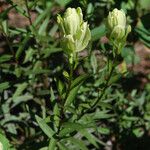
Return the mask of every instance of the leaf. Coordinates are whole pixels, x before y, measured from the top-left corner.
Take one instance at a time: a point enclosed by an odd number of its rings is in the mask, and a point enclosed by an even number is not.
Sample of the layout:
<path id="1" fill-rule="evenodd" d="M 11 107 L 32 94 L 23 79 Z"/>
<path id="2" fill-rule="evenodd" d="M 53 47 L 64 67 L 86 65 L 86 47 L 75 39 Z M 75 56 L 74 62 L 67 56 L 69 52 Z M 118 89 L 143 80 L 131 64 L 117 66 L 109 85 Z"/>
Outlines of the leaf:
<path id="1" fill-rule="evenodd" d="M 18 105 L 23 102 L 26 102 L 33 99 L 33 96 L 28 94 L 24 94 L 26 95 L 18 96 L 14 98 L 13 99 L 14 104 L 11 106 L 12 108 Z"/>
<path id="2" fill-rule="evenodd" d="M 70 0 L 56 0 L 56 1 L 60 6 L 64 7 L 70 2 L 72 1 Z"/>
<path id="3" fill-rule="evenodd" d="M 24 50 L 27 43 L 30 37 L 29 34 L 27 35 L 26 36 L 20 44 L 18 49 L 16 53 L 16 59 L 20 59 L 19 58 Z"/>
<path id="4" fill-rule="evenodd" d="M 150 30 L 148 28 L 150 24 L 149 25 L 149 21 L 148 23 L 147 20 L 150 16 L 150 14 L 146 14 L 148 15 L 144 15 L 143 18 L 142 16 L 138 23 L 136 29 L 135 27 L 135 31 L 136 31 L 138 35 L 140 40 L 148 47 L 150 47 Z"/>
<path id="5" fill-rule="evenodd" d="M 65 85 L 64 84 L 61 80 L 57 79 L 57 88 L 60 96 L 62 97 L 64 93 L 65 89 Z"/>
<path id="6" fill-rule="evenodd" d="M 56 23 L 50 30 L 49 35 L 52 37 L 54 37 L 57 31 L 58 27 L 58 25 Z"/>
<path id="7" fill-rule="evenodd" d="M 140 6 L 141 11 L 142 10 L 145 9 L 150 10 L 150 1 L 148 0 L 139 0 L 138 2 Z"/>
<path id="8" fill-rule="evenodd" d="M 79 131 L 81 134 L 85 136 L 85 138 L 87 138 L 89 142 L 95 146 L 97 149 L 99 147 L 97 143 L 102 144 L 100 145 L 106 146 L 106 144 L 102 141 L 96 137 L 91 133 L 90 134 L 89 129 L 84 129 Z"/>
<path id="9" fill-rule="evenodd" d="M 13 99 L 14 99 L 22 94 L 23 91 L 27 88 L 28 84 L 26 83 L 20 83 L 22 84 L 18 84 L 17 87 L 17 88 L 14 94 L 13 95 Z"/>
<path id="10" fill-rule="evenodd" d="M 85 75 L 81 75 L 78 77 L 72 82 L 71 89 L 77 86 L 78 85 L 80 84 L 78 83 L 84 82 L 89 76 L 89 74 L 83 74 Z"/>
<path id="11" fill-rule="evenodd" d="M 100 26 L 95 28 L 91 30 L 91 34 L 92 38 L 91 37 L 92 41 L 95 41 L 99 39 L 106 34 L 106 32 L 105 25 L 104 24 L 100 25 Z"/>
<path id="12" fill-rule="evenodd" d="M 97 69 L 97 61 L 96 57 L 94 53 L 93 52 L 90 58 L 91 64 L 91 65 L 93 69 L 94 75 L 96 73 Z"/>
<path id="13" fill-rule="evenodd" d="M 50 55 L 54 53 L 61 52 L 63 50 L 60 48 L 51 47 L 49 48 L 45 48 L 42 52 L 42 53 L 44 56 L 42 57 L 46 58 L 50 56 Z"/>
<path id="14" fill-rule="evenodd" d="M 2 55 L 0 58 L 0 63 L 6 62 L 10 60 L 12 57 L 12 55 Z"/>
<path id="15" fill-rule="evenodd" d="M 55 102 L 55 97 L 54 92 L 52 86 L 50 89 L 50 102 L 53 103 Z"/>
<path id="16" fill-rule="evenodd" d="M 99 133 L 102 134 L 109 135 L 110 134 L 110 130 L 108 128 L 104 127 L 99 127 L 98 130 Z"/>
<path id="17" fill-rule="evenodd" d="M 52 3 L 49 3 L 49 4 L 46 10 L 42 11 L 40 15 L 38 16 L 33 24 L 34 28 L 35 27 L 41 24 L 46 16 L 48 15 L 46 14 L 51 14 L 50 11 L 51 11 Z"/>
<path id="18" fill-rule="evenodd" d="M 123 116 L 122 118 L 123 120 L 134 121 L 138 121 L 140 119 L 137 117 L 133 116 L 129 117 L 131 116 Z"/>
<path id="19" fill-rule="evenodd" d="M 67 98 L 64 106 L 65 106 L 65 108 L 66 110 L 68 106 L 71 105 L 71 104 L 74 100 L 80 87 L 82 84 L 79 84 L 79 85 L 72 89 L 69 94 Z"/>
<path id="20" fill-rule="evenodd" d="M 129 46 L 127 47 L 126 47 L 122 50 L 121 54 L 127 64 L 136 64 L 140 62 L 140 59 L 138 55 L 134 53 L 136 52 L 135 51 L 133 47 Z"/>
<path id="21" fill-rule="evenodd" d="M 57 142 L 57 144 L 60 150 L 71 150 L 69 148 L 65 146 L 62 142 Z"/>
<path id="22" fill-rule="evenodd" d="M 67 108 L 74 100 L 80 87 L 87 78 L 89 75 L 85 74 L 85 75 L 80 76 L 74 80 L 71 86 L 71 90 L 67 98 L 64 106 Z"/>
<path id="23" fill-rule="evenodd" d="M 112 114 L 107 114 L 110 112 L 108 110 L 104 111 L 106 110 L 103 111 L 98 111 L 92 114 L 94 115 L 90 116 L 94 118 L 92 119 L 105 119 L 110 118 L 116 115 Z"/>
<path id="24" fill-rule="evenodd" d="M 15 124 L 11 123 L 6 124 L 8 125 L 4 125 L 7 126 L 8 132 L 10 132 L 12 134 L 17 135 L 17 130 Z M 13 121 L 14 121 L 14 120 L 13 119 Z"/>
<path id="25" fill-rule="evenodd" d="M 97 148 L 98 148 L 97 139 L 96 140 L 95 136 L 93 136 L 90 132 L 89 133 L 87 129 L 82 130 L 84 129 L 80 130 L 79 132 L 83 135 L 84 135 L 84 137 L 88 139 L 88 141 L 92 144 Z"/>
<path id="26" fill-rule="evenodd" d="M 50 141 L 49 145 L 48 150 L 55 150 L 56 148 L 57 141 L 56 140 L 52 138 Z"/>
<path id="27" fill-rule="evenodd" d="M 46 31 L 49 21 L 49 16 L 46 17 L 46 18 L 40 26 L 38 33 L 40 35 L 45 36 L 46 35 Z"/>
<path id="28" fill-rule="evenodd" d="M 85 145 L 85 143 L 80 139 L 78 139 L 71 137 L 66 140 L 68 140 L 72 142 L 78 149 L 78 150 L 82 149 L 80 150 L 88 150 L 88 149 Z"/>
<path id="29" fill-rule="evenodd" d="M 9 141 L 7 140 L 5 136 L 0 133 L 0 150 L 8 150 L 10 147 Z"/>
<path id="30" fill-rule="evenodd" d="M 77 131 L 81 129 L 84 129 L 86 127 L 78 123 L 67 122 L 62 125 L 63 129 L 60 131 L 59 136 L 62 137 L 75 131 Z"/>
<path id="31" fill-rule="evenodd" d="M 26 52 L 25 58 L 23 63 L 28 63 L 26 62 L 32 61 L 33 55 L 35 54 L 35 50 L 31 48 L 29 48 Z"/>
<path id="32" fill-rule="evenodd" d="M 144 132 L 144 129 L 142 128 L 135 128 L 137 129 L 133 129 L 133 134 L 137 137 L 139 138 L 143 136 Z"/>
<path id="33" fill-rule="evenodd" d="M 43 132 L 50 138 L 53 139 L 53 136 L 55 133 L 46 123 L 43 119 L 36 115 L 35 116 L 36 120 L 38 123 Z"/>
<path id="34" fill-rule="evenodd" d="M 0 83 L 0 92 L 4 92 L 2 91 L 10 87 L 9 82 L 2 82 L 4 83 Z"/>
<path id="35" fill-rule="evenodd" d="M 54 115 L 54 119 L 56 127 L 58 127 L 60 122 L 60 110 L 58 106 L 58 104 L 57 102 L 54 106 L 54 110 L 53 111 Z"/>

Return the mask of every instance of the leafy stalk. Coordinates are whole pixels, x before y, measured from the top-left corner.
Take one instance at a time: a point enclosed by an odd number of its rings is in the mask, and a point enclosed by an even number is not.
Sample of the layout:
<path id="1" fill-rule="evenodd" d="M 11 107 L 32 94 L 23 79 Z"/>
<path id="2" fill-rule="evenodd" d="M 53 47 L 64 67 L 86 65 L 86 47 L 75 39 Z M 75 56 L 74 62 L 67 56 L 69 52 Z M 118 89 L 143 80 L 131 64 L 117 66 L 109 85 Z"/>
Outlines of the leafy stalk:
<path id="1" fill-rule="evenodd" d="M 59 134 L 61 127 L 62 121 L 63 123 L 63 118 L 65 116 L 64 107 L 64 105 L 67 99 L 71 89 L 71 87 L 73 76 L 73 68 L 74 70 L 73 63 L 73 55 L 70 55 L 69 58 L 69 65 L 70 71 L 68 85 L 67 90 L 65 96 L 65 97 L 62 101 L 61 108 L 60 112 L 61 112 L 62 117 L 63 116 L 62 118 L 61 116 L 60 122 L 58 128 L 57 134 Z"/>

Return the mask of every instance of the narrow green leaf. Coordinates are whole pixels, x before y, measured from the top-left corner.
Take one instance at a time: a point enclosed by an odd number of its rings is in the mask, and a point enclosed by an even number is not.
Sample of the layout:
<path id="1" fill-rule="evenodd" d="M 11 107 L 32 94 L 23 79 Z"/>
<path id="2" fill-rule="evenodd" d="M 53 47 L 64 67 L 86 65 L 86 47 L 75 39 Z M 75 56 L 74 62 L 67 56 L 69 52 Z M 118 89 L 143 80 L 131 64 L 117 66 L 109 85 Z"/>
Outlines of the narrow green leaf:
<path id="1" fill-rule="evenodd" d="M 8 61 L 12 58 L 12 55 L 2 55 L 0 58 L 0 63 L 2 63 Z"/>
<path id="2" fill-rule="evenodd" d="M 13 99 L 17 98 L 16 97 L 21 95 L 23 91 L 27 88 L 28 84 L 26 83 L 20 83 L 22 84 L 18 84 L 17 87 L 17 88 L 14 94 L 13 95 Z"/>
<path id="3" fill-rule="evenodd" d="M 29 48 L 26 52 L 25 58 L 23 63 L 26 63 L 32 61 L 33 57 L 34 53 L 35 55 L 35 50 L 31 48 Z"/>
<path id="4" fill-rule="evenodd" d="M 56 148 L 57 141 L 56 140 L 52 138 L 50 141 L 49 145 L 48 150 L 55 150 Z"/>
<path id="5" fill-rule="evenodd" d="M 33 99 L 33 96 L 28 94 L 26 94 L 24 95 L 15 97 L 14 99 L 13 97 L 13 102 L 14 102 L 12 106 L 12 108 L 20 104 L 21 103 L 26 102 Z"/>
<path id="6" fill-rule="evenodd" d="M 43 119 L 36 115 L 35 116 L 36 120 L 38 123 L 43 132 L 50 138 L 53 138 L 53 136 L 55 133 L 46 123 Z"/>
<path id="7" fill-rule="evenodd" d="M 1 92 L 6 89 L 10 87 L 9 82 L 2 82 L 4 83 L 0 83 L 0 92 Z"/>
<path id="8" fill-rule="evenodd" d="M 55 99 L 55 97 L 54 92 L 52 86 L 50 89 L 50 102 L 53 103 L 54 103 Z"/>
<path id="9" fill-rule="evenodd" d="M 92 41 L 94 41 L 100 39 L 101 37 L 105 35 L 106 31 L 105 29 L 105 25 L 101 24 L 103 25 L 99 25 L 101 26 L 95 28 L 91 30 L 91 34 L 92 38 L 91 37 Z"/>
<path id="10" fill-rule="evenodd" d="M 85 144 L 82 140 L 71 137 L 66 140 L 68 140 L 75 145 L 78 149 L 79 150 L 88 150 L 88 149 L 85 145 Z"/>
<path id="11" fill-rule="evenodd" d="M 71 89 L 72 89 L 78 85 L 82 82 L 84 82 L 89 76 L 89 74 L 85 74 L 83 75 L 82 75 L 78 77 L 72 82 Z"/>
<path id="12" fill-rule="evenodd" d="M 79 77 L 74 80 L 71 86 L 71 90 L 67 98 L 65 104 L 66 109 L 68 105 L 69 106 L 74 100 L 80 87 L 83 83 L 85 80 L 86 78 L 87 80 L 88 75 L 83 75 Z"/>
<path id="13" fill-rule="evenodd" d="M 91 61 L 91 65 L 93 69 L 94 75 L 96 73 L 97 69 L 97 61 L 96 57 L 94 53 L 92 53 L 90 60 Z"/>
<path id="14" fill-rule="evenodd" d="M 92 144 L 97 148 L 98 148 L 97 140 L 95 136 L 93 136 L 87 129 L 83 129 L 79 131 L 83 136 L 84 134 L 84 137 L 88 139 L 88 141 Z"/>
<path id="15" fill-rule="evenodd" d="M 64 106 L 65 106 L 66 110 L 67 108 L 74 100 L 81 85 L 80 83 L 79 85 L 72 89 L 67 98 Z"/>
<path id="16" fill-rule="evenodd" d="M 47 16 L 48 13 L 49 15 L 51 10 L 52 4 L 51 2 L 47 9 L 42 12 L 41 13 L 36 19 L 34 23 L 33 24 L 35 27 L 41 24 L 46 16 Z"/>
<path id="17" fill-rule="evenodd" d="M 0 150 L 8 150 L 10 147 L 9 141 L 7 140 L 5 136 L 0 133 Z"/>
<path id="18" fill-rule="evenodd" d="M 69 148 L 65 146 L 62 142 L 57 142 L 57 144 L 60 150 L 71 150 Z"/>
<path id="19" fill-rule="evenodd" d="M 56 127 L 60 126 L 59 125 L 60 119 L 60 110 L 58 106 L 58 103 L 56 103 L 54 107 L 54 111 L 53 109 L 54 115 L 54 119 Z"/>
<path id="20" fill-rule="evenodd" d="M 57 88 L 59 92 L 60 96 L 63 96 L 65 89 L 65 85 L 64 84 L 61 80 L 57 79 Z"/>
<path id="21" fill-rule="evenodd" d="M 48 15 L 41 25 L 39 29 L 38 34 L 44 36 L 46 35 L 46 31 L 49 21 L 49 17 Z"/>
<path id="22" fill-rule="evenodd" d="M 24 50 L 25 47 L 30 37 L 28 36 L 30 35 L 26 35 L 26 36 L 21 43 L 16 53 L 16 59 L 20 59 L 19 58 Z"/>
<path id="23" fill-rule="evenodd" d="M 59 136 L 61 136 L 62 137 L 75 131 L 77 131 L 81 129 L 84 129 L 86 127 L 78 123 L 67 122 L 62 125 L 63 127 L 64 128 L 60 131 Z"/>
<path id="24" fill-rule="evenodd" d="M 102 134 L 109 135 L 110 133 L 110 132 L 109 128 L 104 127 L 100 127 L 97 129 L 100 134 Z"/>
<path id="25" fill-rule="evenodd" d="M 93 113 L 91 117 L 93 117 L 93 119 L 105 119 L 110 118 L 116 115 L 112 114 L 109 114 L 109 111 L 107 110 L 105 111 L 98 111 L 94 113 Z"/>
<path id="26" fill-rule="evenodd" d="M 51 47 L 43 49 L 43 51 L 41 52 L 44 56 L 42 57 L 46 58 L 50 56 L 50 55 L 54 53 L 61 52 L 63 50 L 60 48 Z"/>

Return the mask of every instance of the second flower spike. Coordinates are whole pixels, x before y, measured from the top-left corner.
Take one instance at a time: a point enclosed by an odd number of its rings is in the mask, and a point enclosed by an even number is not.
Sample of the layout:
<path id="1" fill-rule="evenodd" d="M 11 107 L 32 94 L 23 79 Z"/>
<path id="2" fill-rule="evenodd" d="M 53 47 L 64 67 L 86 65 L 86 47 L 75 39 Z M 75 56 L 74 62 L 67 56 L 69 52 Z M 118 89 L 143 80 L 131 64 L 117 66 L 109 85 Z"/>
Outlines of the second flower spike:
<path id="1" fill-rule="evenodd" d="M 131 32 L 131 26 L 126 24 L 126 16 L 124 11 L 123 10 L 119 10 L 115 8 L 112 12 L 109 12 L 109 14 L 106 20 L 106 26 L 107 32 L 107 36 L 110 41 L 110 42 L 113 46 L 113 51 L 114 57 L 116 54 L 120 54 L 122 50 L 125 45 L 127 36 L 128 36 L 129 32 Z"/>
<path id="2" fill-rule="evenodd" d="M 68 8 L 65 13 L 63 17 L 62 17 L 59 15 L 58 14 L 57 21 L 59 25 L 63 35 L 61 44 L 62 44 L 64 51 L 69 54 L 81 51 L 88 45 L 90 38 L 91 40 L 91 35 L 90 31 L 89 26 L 86 21 L 84 23 L 83 16 L 81 8 L 78 7 L 77 9 L 73 8 Z"/>

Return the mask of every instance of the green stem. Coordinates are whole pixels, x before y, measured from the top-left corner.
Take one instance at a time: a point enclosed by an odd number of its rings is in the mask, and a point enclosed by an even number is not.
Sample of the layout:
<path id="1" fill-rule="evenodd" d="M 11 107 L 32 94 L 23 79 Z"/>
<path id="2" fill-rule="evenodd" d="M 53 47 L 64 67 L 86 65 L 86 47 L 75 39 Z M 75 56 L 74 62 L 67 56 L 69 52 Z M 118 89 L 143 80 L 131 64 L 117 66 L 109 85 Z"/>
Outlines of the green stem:
<path id="1" fill-rule="evenodd" d="M 68 86 L 67 90 L 64 100 L 64 104 L 70 92 L 71 88 L 72 81 L 73 73 L 73 66 L 74 65 L 70 64 L 70 72 Z"/>
<path id="2" fill-rule="evenodd" d="M 109 86 L 109 82 L 113 73 L 115 67 L 113 66 L 111 69 L 110 73 L 107 80 L 105 85 L 101 93 L 101 94 L 92 106 L 91 108 L 94 109 L 97 105 L 99 102 L 103 97 L 108 86 Z"/>
<path id="3" fill-rule="evenodd" d="M 107 88 L 108 88 L 110 79 L 111 79 L 112 75 L 114 71 L 115 67 L 114 62 L 115 64 L 115 58 L 114 61 L 112 63 L 113 65 L 110 71 L 108 78 L 102 91 L 100 96 L 98 96 L 97 100 L 91 105 L 93 106 L 89 106 L 91 107 L 84 112 L 82 112 L 82 115 L 81 113 L 77 119 L 78 121 L 81 117 L 82 119 L 82 116 L 86 115 L 85 114 L 90 112 L 97 107 L 97 105 L 99 102 L 103 97 Z"/>
<path id="4" fill-rule="evenodd" d="M 62 102 L 61 107 L 60 105 L 61 108 L 60 113 L 61 111 L 60 115 L 61 113 L 62 117 L 60 120 L 60 122 L 58 128 L 57 134 L 59 134 L 63 120 L 64 116 L 65 118 L 64 105 L 70 92 L 71 88 L 72 81 L 73 75 L 73 62 L 72 64 L 70 60 L 69 62 L 70 72 L 69 78 L 68 85 L 65 97 L 63 101 Z M 71 57 L 73 56 L 69 56 Z M 74 58 L 70 58 L 72 59 Z"/>

